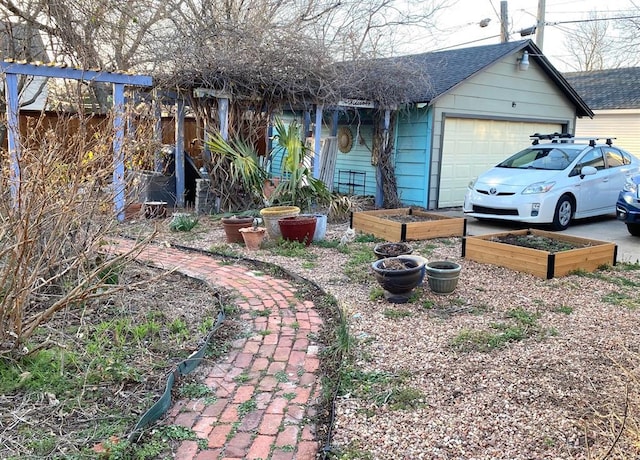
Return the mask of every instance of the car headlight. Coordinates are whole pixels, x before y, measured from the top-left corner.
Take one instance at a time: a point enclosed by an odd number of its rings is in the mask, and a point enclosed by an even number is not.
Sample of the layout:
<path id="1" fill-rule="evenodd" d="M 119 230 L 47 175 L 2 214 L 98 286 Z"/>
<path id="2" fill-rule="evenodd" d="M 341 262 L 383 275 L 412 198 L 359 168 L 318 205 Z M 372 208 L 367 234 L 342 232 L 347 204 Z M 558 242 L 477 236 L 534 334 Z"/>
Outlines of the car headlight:
<path id="1" fill-rule="evenodd" d="M 522 194 L 534 194 L 545 193 L 552 189 L 556 182 L 539 182 L 530 185 L 525 188 L 522 192 Z"/>
<path id="2" fill-rule="evenodd" d="M 638 188 L 638 184 L 635 183 L 631 177 L 627 177 L 623 189 L 624 191 L 628 192 L 637 193 Z"/>
<path id="3" fill-rule="evenodd" d="M 468 184 L 468 188 L 472 190 L 474 190 L 473 189 L 478 178 L 476 177 L 475 176 Z"/>

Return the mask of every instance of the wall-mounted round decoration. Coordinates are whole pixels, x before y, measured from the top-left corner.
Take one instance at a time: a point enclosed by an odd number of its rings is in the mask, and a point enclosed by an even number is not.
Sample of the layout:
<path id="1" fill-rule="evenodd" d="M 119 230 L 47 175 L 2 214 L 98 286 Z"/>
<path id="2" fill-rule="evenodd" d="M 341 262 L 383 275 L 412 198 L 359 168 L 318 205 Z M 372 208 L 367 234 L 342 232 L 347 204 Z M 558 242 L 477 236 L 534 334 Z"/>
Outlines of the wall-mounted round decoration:
<path id="1" fill-rule="evenodd" d="M 342 126 L 338 130 L 337 135 L 338 147 L 341 153 L 348 153 L 352 149 L 353 143 L 353 136 L 351 130 L 347 127 Z"/>

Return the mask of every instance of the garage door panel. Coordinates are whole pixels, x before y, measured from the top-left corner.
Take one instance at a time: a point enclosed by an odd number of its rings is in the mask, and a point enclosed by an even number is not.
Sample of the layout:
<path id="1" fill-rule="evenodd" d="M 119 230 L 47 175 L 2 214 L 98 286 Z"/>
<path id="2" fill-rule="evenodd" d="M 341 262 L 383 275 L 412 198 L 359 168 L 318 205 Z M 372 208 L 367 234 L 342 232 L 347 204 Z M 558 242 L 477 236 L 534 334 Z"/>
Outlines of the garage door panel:
<path id="1" fill-rule="evenodd" d="M 561 125 L 553 123 L 536 123 L 460 118 L 447 118 L 445 122 L 438 203 L 438 208 L 462 206 L 467 186 L 470 180 L 523 148 L 529 143 L 529 135 L 538 132 L 543 133 L 561 131 Z"/>

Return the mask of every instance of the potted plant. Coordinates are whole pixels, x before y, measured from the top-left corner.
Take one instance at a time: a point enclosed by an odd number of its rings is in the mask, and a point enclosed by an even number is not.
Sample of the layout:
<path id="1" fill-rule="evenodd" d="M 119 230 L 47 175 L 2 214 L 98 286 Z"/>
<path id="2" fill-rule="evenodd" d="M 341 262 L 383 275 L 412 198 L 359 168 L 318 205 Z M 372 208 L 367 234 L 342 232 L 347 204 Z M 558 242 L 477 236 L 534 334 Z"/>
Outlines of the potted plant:
<path id="1" fill-rule="evenodd" d="M 241 216 L 234 215 L 227 217 L 223 217 L 221 220 L 225 234 L 227 243 L 240 243 L 244 241 L 242 235 L 239 231 L 239 229 L 253 226 L 254 221 L 254 217 L 250 216 Z"/>
<path id="2" fill-rule="evenodd" d="M 265 237 L 266 233 L 266 227 L 258 227 L 258 220 L 254 219 L 253 225 L 250 227 L 245 227 L 238 230 L 241 234 L 243 238 L 246 248 L 253 251 L 260 249 L 262 243 Z"/>
<path id="3" fill-rule="evenodd" d="M 414 259 L 401 257 L 395 257 L 380 259 L 372 263 L 371 267 L 375 275 L 377 281 L 383 289 L 385 298 L 392 303 L 406 303 L 412 291 L 421 282 L 423 265 Z"/>
<path id="4" fill-rule="evenodd" d="M 409 244 L 402 242 L 386 242 L 382 243 L 379 243 L 375 245 L 373 250 L 378 259 L 401 256 L 402 255 L 407 255 L 412 253 L 413 249 Z"/>
<path id="5" fill-rule="evenodd" d="M 431 291 L 437 294 L 450 294 L 456 289 L 458 282 L 461 269 L 461 265 L 452 261 L 433 261 L 427 263 L 425 267 L 428 283 Z"/>
<path id="6" fill-rule="evenodd" d="M 297 241 L 303 243 L 307 246 L 312 242 L 316 227 L 316 217 L 312 215 L 301 215 L 299 216 L 286 217 L 278 220 L 280 231 L 284 239 L 290 241 Z"/>

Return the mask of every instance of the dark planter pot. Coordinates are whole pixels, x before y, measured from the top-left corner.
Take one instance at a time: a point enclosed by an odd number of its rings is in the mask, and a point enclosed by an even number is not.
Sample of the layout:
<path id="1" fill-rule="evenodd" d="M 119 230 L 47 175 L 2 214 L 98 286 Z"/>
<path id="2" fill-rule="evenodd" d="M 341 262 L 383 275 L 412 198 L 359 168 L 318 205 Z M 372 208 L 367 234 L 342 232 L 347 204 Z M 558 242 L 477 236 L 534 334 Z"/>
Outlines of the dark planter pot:
<path id="1" fill-rule="evenodd" d="M 379 243 L 375 245 L 373 250 L 378 259 L 382 259 L 392 257 L 397 257 L 403 255 L 407 255 L 412 253 L 413 249 L 409 244 L 401 242 L 395 243 L 385 242 L 383 243 Z"/>
<path id="2" fill-rule="evenodd" d="M 316 216 L 294 216 L 292 217 L 286 217 L 278 220 L 279 229 L 283 239 L 290 241 L 295 241 L 303 243 L 307 246 L 312 242 L 316 226 Z"/>
<path id="3" fill-rule="evenodd" d="M 254 219 L 253 217 L 238 217 L 234 216 L 230 217 L 221 219 L 226 238 L 227 243 L 241 243 L 244 241 L 242 235 L 239 231 L 240 228 L 252 227 Z"/>
<path id="4" fill-rule="evenodd" d="M 380 259 L 372 263 L 372 269 L 374 272 L 376 280 L 385 291 L 385 298 L 392 303 L 403 303 L 407 302 L 413 289 L 418 286 L 422 279 L 423 264 L 414 259 L 400 256 Z"/>
<path id="5" fill-rule="evenodd" d="M 433 261 L 426 264 L 426 274 L 431 291 L 437 294 L 449 294 L 453 293 L 457 286 L 461 269 L 461 265 L 455 262 L 449 261 Z"/>

